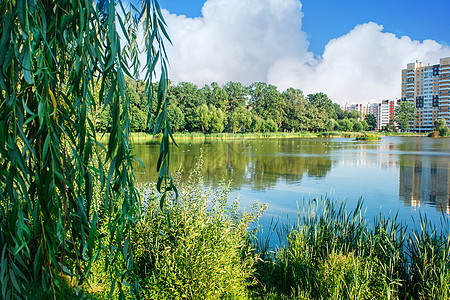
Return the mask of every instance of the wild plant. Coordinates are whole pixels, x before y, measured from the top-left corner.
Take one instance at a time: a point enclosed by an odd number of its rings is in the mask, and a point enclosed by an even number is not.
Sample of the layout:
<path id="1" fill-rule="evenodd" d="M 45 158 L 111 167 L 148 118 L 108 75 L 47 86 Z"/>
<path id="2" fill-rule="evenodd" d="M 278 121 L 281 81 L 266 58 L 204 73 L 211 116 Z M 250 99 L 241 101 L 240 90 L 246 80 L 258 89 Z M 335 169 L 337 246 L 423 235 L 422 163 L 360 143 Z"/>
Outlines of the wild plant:
<path id="1" fill-rule="evenodd" d="M 244 299 L 249 296 L 247 286 L 251 285 L 254 268 L 257 257 L 249 241 L 250 233 L 250 226 L 263 213 L 263 205 L 254 205 L 250 211 L 242 211 L 237 200 L 230 203 L 228 199 L 230 184 L 223 183 L 217 191 L 213 192 L 205 187 L 202 181 L 201 160 L 190 175 L 186 183 L 177 183 L 179 190 L 178 198 L 172 196 L 167 199 L 162 211 L 159 208 L 159 197 L 153 185 L 147 185 L 141 189 L 143 196 L 143 218 L 138 222 L 133 239 L 135 258 L 135 268 L 141 279 L 144 298 L 159 299 L 185 298 L 190 299 Z M 177 175 L 175 180 L 181 176 Z"/>

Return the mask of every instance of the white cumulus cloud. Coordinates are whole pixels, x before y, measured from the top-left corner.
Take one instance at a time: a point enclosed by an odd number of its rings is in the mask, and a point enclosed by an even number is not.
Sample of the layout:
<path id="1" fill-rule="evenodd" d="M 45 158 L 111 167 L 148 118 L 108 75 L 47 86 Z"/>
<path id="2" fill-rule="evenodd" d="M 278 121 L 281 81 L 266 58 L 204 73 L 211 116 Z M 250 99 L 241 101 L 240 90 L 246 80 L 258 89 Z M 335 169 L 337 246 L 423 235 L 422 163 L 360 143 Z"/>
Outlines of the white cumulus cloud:
<path id="1" fill-rule="evenodd" d="M 207 0 L 203 7 L 201 18 L 190 18 L 164 12 L 173 46 L 168 49 L 170 65 L 169 75 L 174 82 L 187 81 L 200 85 L 216 82 L 223 84 L 229 81 L 239 81 L 246 85 L 261 80 L 273 84 L 283 90 L 290 87 L 301 89 L 306 93 L 325 92 L 334 102 L 366 102 L 400 97 L 400 73 L 407 63 L 417 60 L 433 64 L 438 63 L 441 57 L 450 56 L 450 47 L 444 46 L 432 40 L 414 41 L 407 37 L 398 37 L 391 33 L 383 32 L 383 26 L 371 22 L 358 25 L 346 35 L 332 40 L 327 44 L 321 57 L 316 57 L 308 49 L 307 33 L 302 31 L 302 3 L 297 0 Z"/>

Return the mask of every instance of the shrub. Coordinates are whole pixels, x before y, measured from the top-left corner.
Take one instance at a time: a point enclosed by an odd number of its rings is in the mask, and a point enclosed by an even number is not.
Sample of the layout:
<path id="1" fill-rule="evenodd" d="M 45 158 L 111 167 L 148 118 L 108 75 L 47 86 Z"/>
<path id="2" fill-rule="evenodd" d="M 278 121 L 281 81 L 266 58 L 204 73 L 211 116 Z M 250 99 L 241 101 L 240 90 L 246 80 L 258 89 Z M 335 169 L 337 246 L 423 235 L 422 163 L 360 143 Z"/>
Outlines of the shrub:
<path id="1" fill-rule="evenodd" d="M 373 141 L 380 140 L 380 137 L 378 135 L 370 134 L 364 134 L 362 135 L 357 135 L 355 139 L 359 141 Z"/>
<path id="2" fill-rule="evenodd" d="M 263 206 L 255 205 L 251 211 L 241 212 L 237 201 L 230 204 L 228 200 L 229 185 L 224 184 L 217 192 L 206 191 L 202 183 L 199 167 L 190 176 L 185 185 L 178 183 L 181 188 L 177 199 L 173 197 L 167 200 L 162 213 L 159 208 L 159 197 L 153 185 L 143 187 L 144 200 L 142 220 L 138 222 L 133 239 L 135 251 L 135 267 L 141 279 L 144 297 L 150 299 L 170 299 L 174 298 L 201 299 L 241 299 L 249 297 L 247 287 L 251 282 L 251 276 L 257 257 L 251 247 L 249 225 L 259 217 L 263 210 Z"/>

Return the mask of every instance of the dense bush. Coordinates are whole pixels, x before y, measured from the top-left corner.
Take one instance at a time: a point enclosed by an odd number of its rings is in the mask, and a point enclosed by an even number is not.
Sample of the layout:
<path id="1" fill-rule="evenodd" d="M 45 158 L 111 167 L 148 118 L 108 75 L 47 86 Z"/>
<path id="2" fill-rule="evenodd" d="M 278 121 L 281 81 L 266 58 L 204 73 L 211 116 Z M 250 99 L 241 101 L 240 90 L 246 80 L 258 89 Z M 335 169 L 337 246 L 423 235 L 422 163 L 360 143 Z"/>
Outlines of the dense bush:
<path id="1" fill-rule="evenodd" d="M 243 299 L 248 298 L 248 286 L 252 281 L 252 275 L 257 256 L 251 247 L 249 226 L 262 214 L 262 206 L 254 206 L 251 211 L 245 212 L 240 211 L 238 202 L 228 203 L 229 186 L 225 184 L 215 192 L 205 191 L 199 171 L 193 171 L 185 185 L 180 183 L 179 197 L 166 200 L 163 213 L 159 208 L 159 196 L 153 186 L 146 186 L 141 189 L 144 199 L 142 219 L 137 224 L 132 243 L 135 255 L 135 268 L 141 279 L 144 298 L 149 299 Z"/>

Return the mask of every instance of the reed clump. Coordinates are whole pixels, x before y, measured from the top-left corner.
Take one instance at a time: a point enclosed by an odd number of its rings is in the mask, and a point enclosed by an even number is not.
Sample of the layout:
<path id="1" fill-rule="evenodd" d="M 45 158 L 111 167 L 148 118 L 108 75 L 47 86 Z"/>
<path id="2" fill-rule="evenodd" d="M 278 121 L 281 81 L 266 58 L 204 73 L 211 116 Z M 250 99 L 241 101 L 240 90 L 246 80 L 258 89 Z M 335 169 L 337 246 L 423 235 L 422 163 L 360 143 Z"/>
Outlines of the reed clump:
<path id="1" fill-rule="evenodd" d="M 362 210 L 362 200 L 353 211 L 346 211 L 346 204 L 326 199 L 318 201 L 307 201 L 295 224 L 285 225 L 278 233 L 287 237 L 287 245 L 272 251 L 265 249 L 258 249 L 263 260 L 258 263 L 256 276 L 261 284 L 255 293 L 258 297 L 264 295 L 266 299 L 448 299 L 450 286 L 449 255 L 450 246 L 448 222 L 443 218 L 438 231 L 436 226 L 421 215 L 415 227 L 410 229 L 396 221 L 396 216 L 388 217 L 378 216 L 371 225 L 367 223 Z"/>

